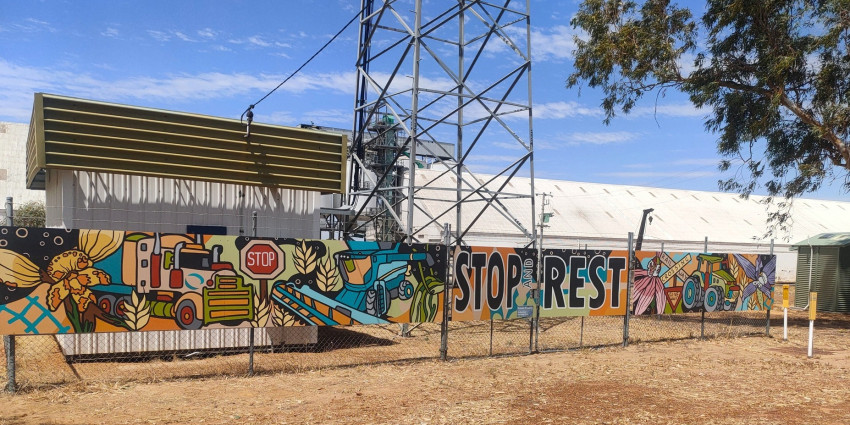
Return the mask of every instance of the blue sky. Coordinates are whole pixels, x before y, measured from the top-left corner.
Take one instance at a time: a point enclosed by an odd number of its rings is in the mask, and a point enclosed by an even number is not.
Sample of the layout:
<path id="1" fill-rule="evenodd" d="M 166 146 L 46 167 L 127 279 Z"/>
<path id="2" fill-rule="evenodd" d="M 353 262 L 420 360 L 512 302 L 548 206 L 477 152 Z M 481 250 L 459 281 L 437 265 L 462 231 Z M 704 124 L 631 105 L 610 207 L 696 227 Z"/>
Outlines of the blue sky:
<path id="1" fill-rule="evenodd" d="M 34 91 L 120 103 L 235 118 L 305 61 L 357 12 L 359 0 L 219 1 L 0 1 L 0 121 L 29 122 Z M 568 21 L 577 8 L 577 1 L 531 0 L 532 30 L 534 133 L 536 147 L 535 174 L 540 178 L 716 191 L 718 179 L 726 177 L 717 170 L 716 136 L 704 131 L 702 122 L 705 111 L 698 111 L 677 93 L 648 97 L 627 116 L 619 116 L 609 126 L 604 125 L 599 93 L 587 88 L 567 90 L 564 84 L 572 64 L 573 32 Z M 351 128 L 354 97 L 354 66 L 356 50 L 356 26 L 352 26 L 297 76 L 257 107 L 255 120 L 290 126 L 312 122 L 318 125 Z M 836 182 L 809 197 L 850 201 Z M 488 154 L 472 159 L 471 169 L 488 172 Z M 492 157 L 502 155 L 496 143 Z"/>

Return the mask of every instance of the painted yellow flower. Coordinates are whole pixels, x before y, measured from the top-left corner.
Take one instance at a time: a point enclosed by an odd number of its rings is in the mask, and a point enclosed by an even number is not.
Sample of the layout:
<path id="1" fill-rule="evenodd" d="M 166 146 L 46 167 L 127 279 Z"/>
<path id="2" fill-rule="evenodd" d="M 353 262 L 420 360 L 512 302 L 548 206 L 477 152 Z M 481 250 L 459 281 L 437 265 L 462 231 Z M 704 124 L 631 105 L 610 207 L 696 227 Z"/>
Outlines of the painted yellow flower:
<path id="1" fill-rule="evenodd" d="M 47 274 L 55 281 L 48 290 L 48 307 L 53 311 L 57 310 L 66 298 L 70 296 L 76 305 L 79 312 L 84 312 L 92 302 L 96 302 L 96 298 L 89 288 L 89 286 L 100 284 L 110 284 L 110 278 L 108 274 L 92 266 L 92 262 L 85 253 L 75 250 L 69 250 L 54 257 L 47 268 Z"/>

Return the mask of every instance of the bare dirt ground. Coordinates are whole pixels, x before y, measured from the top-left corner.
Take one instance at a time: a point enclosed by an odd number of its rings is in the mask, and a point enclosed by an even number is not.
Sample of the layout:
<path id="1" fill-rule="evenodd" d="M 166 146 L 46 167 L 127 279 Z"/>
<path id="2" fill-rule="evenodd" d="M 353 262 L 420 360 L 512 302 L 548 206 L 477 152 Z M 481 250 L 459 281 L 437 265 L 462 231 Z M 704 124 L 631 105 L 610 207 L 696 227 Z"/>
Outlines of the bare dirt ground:
<path id="1" fill-rule="evenodd" d="M 30 388 L 16 395 L 0 395 L 0 424 L 181 423 L 239 424 L 244 423 L 391 423 L 413 424 L 472 423 L 548 423 L 759 424 L 850 423 L 850 315 L 820 314 L 816 323 L 814 358 L 806 358 L 808 323 L 804 312 L 793 312 L 788 341 L 782 341 L 781 312 L 773 314 L 772 337 L 672 341 L 632 344 L 628 348 L 612 347 L 520 356 L 446 361 L 430 360 L 280 373 L 244 378 L 183 379 L 160 382 L 92 382 Z"/>

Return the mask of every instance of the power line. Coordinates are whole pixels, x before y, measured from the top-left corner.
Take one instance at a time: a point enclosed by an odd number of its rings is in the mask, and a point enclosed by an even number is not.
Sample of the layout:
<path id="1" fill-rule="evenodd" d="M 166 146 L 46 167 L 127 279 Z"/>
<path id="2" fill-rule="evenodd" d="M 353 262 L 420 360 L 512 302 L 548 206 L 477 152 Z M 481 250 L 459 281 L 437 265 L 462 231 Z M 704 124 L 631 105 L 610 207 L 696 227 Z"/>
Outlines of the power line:
<path id="1" fill-rule="evenodd" d="M 253 108 L 271 95 L 287 82 L 305 67 L 327 47 L 353 23 L 362 13 L 363 9 L 361 9 L 328 41 L 306 61 L 302 64 L 279 84 L 273 89 L 266 94 L 257 101 L 250 105 L 242 114 L 240 118 L 240 122 L 247 114 L 248 120 L 249 127 L 253 117 Z"/>

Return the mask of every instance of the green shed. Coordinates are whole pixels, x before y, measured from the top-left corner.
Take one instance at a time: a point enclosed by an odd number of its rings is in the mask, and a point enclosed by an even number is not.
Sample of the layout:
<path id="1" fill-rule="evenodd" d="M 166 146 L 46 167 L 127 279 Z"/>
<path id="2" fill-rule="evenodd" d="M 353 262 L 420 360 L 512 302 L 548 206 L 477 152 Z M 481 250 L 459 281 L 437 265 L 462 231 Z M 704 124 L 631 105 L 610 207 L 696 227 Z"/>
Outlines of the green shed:
<path id="1" fill-rule="evenodd" d="M 794 244 L 791 249 L 798 251 L 797 262 L 795 297 L 794 305 L 800 308 L 807 307 L 810 292 L 818 292 L 817 311 L 838 312 L 850 312 L 850 232 L 843 233 L 823 233 Z"/>

